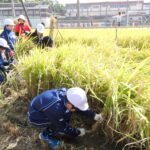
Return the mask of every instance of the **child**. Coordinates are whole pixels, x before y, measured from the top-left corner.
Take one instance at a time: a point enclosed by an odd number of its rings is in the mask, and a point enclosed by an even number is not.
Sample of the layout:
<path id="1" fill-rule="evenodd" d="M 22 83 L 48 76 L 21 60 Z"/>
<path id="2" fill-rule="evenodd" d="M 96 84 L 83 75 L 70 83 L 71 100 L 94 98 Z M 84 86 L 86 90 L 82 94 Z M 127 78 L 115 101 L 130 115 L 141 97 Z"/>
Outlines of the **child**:
<path id="1" fill-rule="evenodd" d="M 44 24 L 42 22 L 40 25 L 39 23 L 36 27 L 35 33 L 34 31 L 31 35 L 32 36 L 30 36 L 34 43 L 35 44 L 36 44 L 42 48 L 49 47 L 53 47 L 53 40 L 48 36 L 43 36 L 43 35 L 45 28 Z"/>
<path id="2" fill-rule="evenodd" d="M 42 41 L 43 37 L 43 35 L 45 28 L 43 24 L 41 24 L 43 23 L 39 24 L 36 26 L 36 30 L 32 33 L 30 37 L 31 37 L 34 44 L 38 44 Z"/>
<path id="3" fill-rule="evenodd" d="M 12 63 L 6 60 L 4 60 L 3 55 L 3 54 L 5 51 L 5 50 L 9 48 L 9 47 L 6 40 L 2 38 L 0 38 L 0 84 L 5 81 L 6 77 L 6 73 L 5 73 L 7 70 L 6 66 L 8 66 Z"/>
<path id="4" fill-rule="evenodd" d="M 14 59 L 14 49 L 16 41 L 16 37 L 14 31 L 13 33 L 14 25 L 15 25 L 12 19 L 5 19 L 4 22 L 4 29 L 0 36 L 0 37 L 5 39 L 6 40 L 9 47 L 9 48 L 6 49 L 5 53 L 7 60 L 11 59 L 12 62 Z"/>
<path id="5" fill-rule="evenodd" d="M 24 16 L 22 15 L 21 14 L 18 18 L 18 23 L 15 28 L 15 30 L 16 36 L 20 36 L 24 37 L 25 35 L 29 35 L 31 31 L 31 28 L 27 22 Z"/>
<path id="6" fill-rule="evenodd" d="M 29 123 L 34 126 L 40 128 L 44 128 L 45 130 L 38 135 L 40 139 L 45 141 L 49 144 L 52 149 L 58 148 L 59 147 L 61 143 L 59 140 L 55 139 L 57 135 L 63 133 L 65 134 L 73 137 L 84 136 L 86 132 L 84 128 L 75 128 L 70 125 L 70 119 L 73 112 L 77 112 L 90 118 L 93 120 L 98 121 L 100 124 L 103 120 L 102 115 L 95 112 L 90 109 L 89 108 L 89 104 L 88 104 L 86 92 L 82 89 L 78 87 L 75 87 L 67 89 L 65 88 L 58 89 L 48 90 L 35 97 L 34 97 L 29 106 L 28 113 L 28 119 Z"/>

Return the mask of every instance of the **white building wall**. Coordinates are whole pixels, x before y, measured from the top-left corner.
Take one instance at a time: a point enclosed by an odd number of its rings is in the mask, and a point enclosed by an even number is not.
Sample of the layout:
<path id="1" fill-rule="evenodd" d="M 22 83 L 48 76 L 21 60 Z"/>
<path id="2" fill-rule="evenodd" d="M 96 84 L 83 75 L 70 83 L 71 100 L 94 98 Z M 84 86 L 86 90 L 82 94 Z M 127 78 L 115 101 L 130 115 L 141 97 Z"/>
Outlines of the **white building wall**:
<path id="1" fill-rule="evenodd" d="M 117 3 L 107 3 L 105 4 L 101 3 L 93 4 L 89 4 L 89 6 L 85 6 L 81 4 L 80 9 L 80 15 L 85 17 L 92 16 L 104 16 L 108 15 L 112 16 L 118 14 L 119 11 L 124 12 L 128 11 L 127 10 L 127 3 L 119 3 L 115 2 Z M 141 3 L 129 3 L 129 10 L 142 10 L 143 6 L 143 4 Z M 76 16 L 76 14 L 77 12 L 76 7 L 73 9 L 67 9 L 67 15 L 68 17 L 70 12 L 71 16 L 72 17 Z"/>

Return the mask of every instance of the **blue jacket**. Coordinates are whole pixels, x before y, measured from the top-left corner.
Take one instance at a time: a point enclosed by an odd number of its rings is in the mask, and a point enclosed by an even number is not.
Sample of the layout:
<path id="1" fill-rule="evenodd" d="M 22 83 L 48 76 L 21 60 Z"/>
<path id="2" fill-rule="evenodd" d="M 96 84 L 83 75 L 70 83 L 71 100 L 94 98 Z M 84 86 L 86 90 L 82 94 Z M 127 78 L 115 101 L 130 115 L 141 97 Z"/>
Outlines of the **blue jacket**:
<path id="1" fill-rule="evenodd" d="M 10 50 L 14 50 L 14 47 L 16 42 L 16 38 L 15 33 L 7 29 L 3 29 L 5 30 L 1 33 L 0 37 L 5 39 L 7 42 L 10 48 Z"/>
<path id="2" fill-rule="evenodd" d="M 3 58 L 1 52 L 0 54 L 0 84 L 5 81 L 6 77 L 5 69 L 6 71 L 5 66 L 9 65 L 9 61 L 5 61 Z"/>
<path id="3" fill-rule="evenodd" d="M 11 63 L 8 61 L 4 60 L 1 53 L 0 54 L 0 70 L 5 71 L 5 66 L 9 65 Z"/>
<path id="4" fill-rule="evenodd" d="M 49 126 L 53 127 L 54 135 L 58 134 L 60 132 L 76 137 L 77 136 L 81 133 L 80 132 L 78 129 L 70 127 L 69 123 L 71 116 L 72 113 L 67 109 L 65 105 L 67 101 L 66 94 L 67 89 L 63 88 L 62 89 L 58 89 L 50 90 L 44 92 L 37 96 L 31 101 L 28 112 L 28 116 L 29 122 L 33 125 L 40 127 L 44 127 Z M 94 119 L 96 113 L 90 110 L 84 111 L 77 110 L 78 112 L 91 118 L 92 119 Z"/>

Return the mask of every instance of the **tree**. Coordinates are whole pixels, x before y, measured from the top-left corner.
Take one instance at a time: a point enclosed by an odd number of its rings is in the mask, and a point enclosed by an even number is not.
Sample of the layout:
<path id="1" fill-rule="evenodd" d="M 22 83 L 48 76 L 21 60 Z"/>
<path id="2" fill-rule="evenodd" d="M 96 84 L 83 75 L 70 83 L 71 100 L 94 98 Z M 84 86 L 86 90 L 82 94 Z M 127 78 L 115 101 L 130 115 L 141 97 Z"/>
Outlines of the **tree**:
<path id="1" fill-rule="evenodd" d="M 58 3 L 55 3 L 53 7 L 54 7 L 54 12 L 64 14 L 66 13 L 66 11 L 65 7 L 57 2 Z"/>
<path id="2" fill-rule="evenodd" d="M 43 0 L 42 3 L 42 4 L 46 4 L 49 5 L 51 12 L 60 13 L 61 14 L 65 14 L 66 10 L 64 6 L 62 4 L 58 4 L 60 3 L 56 0 L 55 1 L 53 0 Z M 37 2 L 42 2 L 39 0 L 34 0 Z"/>

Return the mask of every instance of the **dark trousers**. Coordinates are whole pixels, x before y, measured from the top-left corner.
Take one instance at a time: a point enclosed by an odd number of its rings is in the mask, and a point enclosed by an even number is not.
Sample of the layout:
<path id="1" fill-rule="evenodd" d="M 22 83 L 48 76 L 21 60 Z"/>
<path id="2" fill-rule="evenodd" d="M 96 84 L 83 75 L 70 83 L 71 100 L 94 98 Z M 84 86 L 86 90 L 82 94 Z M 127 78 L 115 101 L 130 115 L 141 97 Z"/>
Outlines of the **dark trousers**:
<path id="1" fill-rule="evenodd" d="M 43 134 L 50 135 L 48 136 L 52 137 L 56 136 L 56 129 L 51 123 L 43 124 L 37 124 L 29 121 L 31 120 L 28 118 L 28 122 L 34 127 L 41 129 L 43 129 Z"/>

